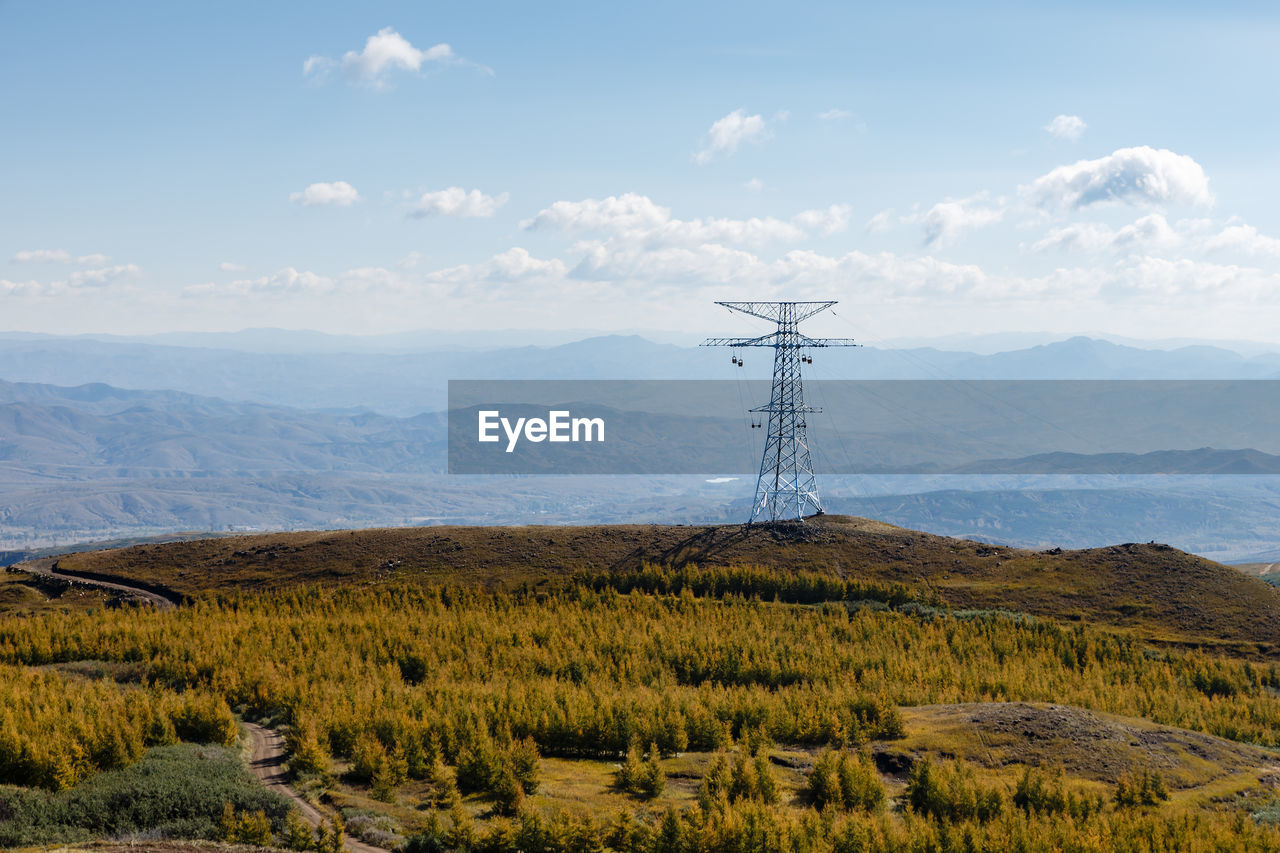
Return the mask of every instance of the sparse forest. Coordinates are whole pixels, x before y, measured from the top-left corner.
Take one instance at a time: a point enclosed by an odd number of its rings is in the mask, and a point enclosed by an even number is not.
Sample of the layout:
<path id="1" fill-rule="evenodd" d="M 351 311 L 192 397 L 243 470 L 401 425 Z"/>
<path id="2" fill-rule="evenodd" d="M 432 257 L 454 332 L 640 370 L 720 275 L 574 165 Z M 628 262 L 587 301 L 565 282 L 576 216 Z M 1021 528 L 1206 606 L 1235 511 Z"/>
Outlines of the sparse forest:
<path id="1" fill-rule="evenodd" d="M 1126 781 L 1115 791 L 1011 772 L 998 784 L 957 763 L 916 763 L 904 790 L 888 789 L 864 749 L 905 735 L 900 707 L 959 702 L 1046 701 L 1136 717 L 1266 747 L 1280 747 L 1280 666 L 1152 646 L 1124 633 L 995 611 L 952 612 L 904 587 L 752 569 L 675 571 L 650 567 L 632 573 L 580 577 L 556 590 L 489 591 L 392 583 L 209 596 L 184 608 L 50 612 L 0 623 L 0 782 L 58 791 L 103 771 L 128 767 L 152 748 L 183 740 L 230 745 L 237 738 L 233 713 L 285 728 L 294 774 L 317 785 L 341 784 L 373 803 L 422 805 L 400 824 L 409 849 L 720 850 L 1280 850 L 1280 830 L 1243 810 L 1154 798 L 1151 779 Z M 537 805 L 546 762 L 594 761 L 610 768 L 606 785 L 632 805 L 618 812 L 548 810 Z M 692 752 L 711 755 L 682 806 L 656 801 L 666 781 L 662 763 Z M 813 763 L 802 779 L 781 784 L 769 753 L 780 746 L 810 751 Z M 283 838 L 288 828 L 278 814 L 272 829 Z"/>

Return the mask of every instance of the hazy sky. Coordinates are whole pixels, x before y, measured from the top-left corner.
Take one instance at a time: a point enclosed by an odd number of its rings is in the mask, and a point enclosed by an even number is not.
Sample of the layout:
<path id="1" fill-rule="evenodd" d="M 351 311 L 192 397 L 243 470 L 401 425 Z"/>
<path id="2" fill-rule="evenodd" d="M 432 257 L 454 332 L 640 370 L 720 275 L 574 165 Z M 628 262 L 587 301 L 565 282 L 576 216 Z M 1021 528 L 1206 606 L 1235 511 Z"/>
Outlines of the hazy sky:
<path id="1" fill-rule="evenodd" d="M 866 337 L 1027 330 L 1280 340 L 1280 108 L 1280 13 L 1274 5 L 1151 3 L 990 4 L 514 3 L 0 3 L 0 330 L 127 332 L 279 326 L 356 333 L 432 328 L 659 328 L 732 332 L 739 328 L 712 299 L 839 298 L 841 315 L 821 330 Z"/>

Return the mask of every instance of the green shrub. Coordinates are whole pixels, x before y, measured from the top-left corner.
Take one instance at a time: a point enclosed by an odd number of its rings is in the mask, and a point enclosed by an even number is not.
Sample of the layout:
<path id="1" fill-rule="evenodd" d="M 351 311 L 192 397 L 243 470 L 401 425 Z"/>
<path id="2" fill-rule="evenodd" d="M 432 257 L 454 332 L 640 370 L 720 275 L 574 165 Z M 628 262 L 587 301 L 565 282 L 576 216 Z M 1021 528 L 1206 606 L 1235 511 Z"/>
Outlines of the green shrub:
<path id="1" fill-rule="evenodd" d="M 492 792 L 496 812 L 502 815 L 513 816 L 517 814 L 524 802 L 525 793 L 520 781 L 516 778 L 509 767 L 504 767 L 500 772 L 498 778 L 493 785 Z"/>
<path id="2" fill-rule="evenodd" d="M 821 809 L 830 805 L 843 810 L 858 810 L 875 811 L 882 807 L 885 800 L 885 791 L 883 783 L 869 755 L 860 752 L 856 757 L 845 751 L 827 749 L 820 755 L 808 779 L 807 792 L 817 807 Z"/>
<path id="3" fill-rule="evenodd" d="M 186 694 L 182 705 L 173 718 L 173 725 L 178 737 L 184 741 L 229 746 L 235 744 L 239 735 L 239 728 L 227 704 L 222 698 L 207 694 Z"/>
<path id="4" fill-rule="evenodd" d="M 345 836 L 345 827 L 341 816 L 335 816 L 332 821 L 328 820 L 323 821 L 317 831 L 314 849 L 317 853 L 346 853 Z"/>
<path id="5" fill-rule="evenodd" d="M 724 754 L 718 755 L 704 775 L 699 792 L 699 802 L 704 811 L 709 810 L 719 803 L 734 803 L 745 799 L 771 805 L 779 802 L 779 790 L 767 757 L 763 754 L 752 755 L 740 753 L 734 757 L 732 765 Z"/>
<path id="6" fill-rule="evenodd" d="M 287 814 L 285 827 L 281 840 L 288 849 L 296 851 L 306 851 L 311 849 L 315 841 L 315 834 L 310 826 L 296 809 L 291 809 Z"/>
<path id="7" fill-rule="evenodd" d="M 186 744 L 152 748 L 140 761 L 125 769 L 100 772 L 71 789 L 55 792 L 0 787 L 0 848 L 62 843 L 145 833 L 158 837 L 215 839 L 222 834 L 220 825 L 225 806 L 230 805 L 235 816 L 262 814 L 273 830 L 283 830 L 291 805 L 287 799 L 262 787 L 245 769 L 237 754 L 226 748 Z"/>
<path id="8" fill-rule="evenodd" d="M 1080 822 L 1101 811 L 1103 802 L 1101 796 L 1093 796 L 1066 790 L 1061 772 L 1051 778 L 1038 769 L 1027 767 L 1019 778 L 1012 800 L 1014 806 L 1030 814 L 1069 814 Z"/>
<path id="9" fill-rule="evenodd" d="M 970 768 L 960 762 L 940 768 L 927 759 L 916 763 L 912 769 L 905 794 L 906 802 L 915 813 L 950 822 L 973 820 L 984 822 L 999 816 L 1003 810 L 1004 800 L 999 791 L 981 786 L 976 781 Z"/>
<path id="10" fill-rule="evenodd" d="M 656 744 L 651 744 L 647 753 L 641 755 L 638 745 L 633 743 L 623 764 L 615 774 L 615 785 L 620 789 L 642 798 L 649 799 L 657 797 L 665 787 L 665 776 L 659 762 L 659 752 Z"/>
<path id="11" fill-rule="evenodd" d="M 286 742 L 289 759 L 289 769 L 295 776 L 309 774 L 324 776 L 328 773 L 330 760 L 327 745 L 321 742 L 316 725 L 308 717 L 292 725 L 286 735 Z"/>
<path id="12" fill-rule="evenodd" d="M 467 744 L 458 753 L 455 766 L 456 783 L 461 791 L 468 793 L 487 790 L 496 782 L 501 768 L 498 754 L 490 736 L 486 733 L 474 733 Z"/>
<path id="13" fill-rule="evenodd" d="M 1117 784 L 1113 799 L 1116 805 L 1121 808 L 1144 806 L 1153 806 L 1169 799 L 1169 795 L 1160 774 L 1144 768 L 1140 771 L 1122 776 Z"/>
<path id="14" fill-rule="evenodd" d="M 263 810 L 252 812 L 245 810 L 239 811 L 228 801 L 224 806 L 219 826 L 221 839 L 228 842 L 246 844 L 257 846 L 270 846 L 273 840 L 272 824 Z"/>
<path id="15" fill-rule="evenodd" d="M 526 794 L 531 794 L 537 791 L 539 783 L 538 773 L 539 769 L 539 753 L 537 747 L 532 738 L 527 738 L 512 742 L 505 752 L 505 761 L 512 774 Z"/>

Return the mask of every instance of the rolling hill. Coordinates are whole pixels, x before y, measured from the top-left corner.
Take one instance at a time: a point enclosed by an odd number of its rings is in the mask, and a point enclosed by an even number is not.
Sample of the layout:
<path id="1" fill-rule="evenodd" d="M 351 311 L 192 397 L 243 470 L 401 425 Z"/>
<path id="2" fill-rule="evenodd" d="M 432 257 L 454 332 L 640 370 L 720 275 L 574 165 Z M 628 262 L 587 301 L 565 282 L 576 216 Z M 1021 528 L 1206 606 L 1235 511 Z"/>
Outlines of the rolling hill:
<path id="1" fill-rule="evenodd" d="M 1082 620 L 1132 628 L 1153 640 L 1221 644 L 1270 656 L 1280 655 L 1280 590 L 1244 573 L 1160 544 L 1126 544 L 1094 549 L 1030 551 L 932 535 L 860 518 L 827 515 L 804 525 L 712 526 L 621 525 L 576 527 L 436 527 L 265 534 L 168 543 L 72 554 L 56 558 L 60 570 L 100 573 L 162 585 L 182 594 L 195 596 L 234 588 L 269 589 L 303 583 L 340 584 L 386 581 L 455 582 L 495 587 L 554 584 L 578 573 L 628 572 L 648 563 L 670 566 L 753 566 L 784 571 L 812 571 L 843 578 L 907 584 L 928 592 L 954 608 L 1011 610 L 1062 620 Z"/>
<path id="2" fill-rule="evenodd" d="M 95 726 L 122 728 L 169 715 L 188 741 L 189 719 L 208 720 L 220 744 L 235 743 L 234 712 L 285 746 L 295 785 L 315 797 L 324 814 L 344 814 L 352 837 L 385 851 L 411 837 L 428 849 L 449 849 L 459 827 L 486 839 L 486 849 L 532 849 L 495 843 L 515 824 L 546 820 L 560 833 L 593 831 L 610 814 L 629 824 L 689 833 L 715 820 L 810 826 L 813 837 L 868 829 L 901 840 L 880 850 L 911 849 L 908 840 L 954 829 L 981 834 L 981 849 L 1012 849 L 1014 836 L 1059 833 L 1049 850 L 1123 831 L 1144 839 L 1173 825 L 1238 843 L 1231 850 L 1280 849 L 1274 817 L 1280 652 L 1280 592 L 1244 573 L 1152 542 L 1083 550 L 1022 550 L 936 536 L 855 517 L 824 516 L 806 522 L 750 526 L 439 527 L 288 533 L 137 544 L 33 560 L 0 580 L 0 691 L 54 691 L 19 719 L 25 741 L 54 737 L 68 749 Z M 25 818 L 0 828 L 0 843 L 102 835 L 103 817 L 78 811 L 61 826 L 41 818 L 54 804 L 132 779 L 117 770 L 90 775 L 64 793 L 0 785 L 0 804 Z M 123 579 L 162 598 L 152 609 L 119 588 L 86 590 L 78 581 Z M 155 705 L 132 717 L 112 708 L 121 696 Z M 971 801 L 990 804 L 985 818 L 946 804 Z M 135 776 L 170 753 L 163 748 L 140 757 Z M 57 762 L 34 765 L 51 790 Z M 867 797 L 828 808 L 846 787 Z M 701 849 L 763 849 L 748 841 Z M 216 820 L 221 798 L 197 816 Z"/>

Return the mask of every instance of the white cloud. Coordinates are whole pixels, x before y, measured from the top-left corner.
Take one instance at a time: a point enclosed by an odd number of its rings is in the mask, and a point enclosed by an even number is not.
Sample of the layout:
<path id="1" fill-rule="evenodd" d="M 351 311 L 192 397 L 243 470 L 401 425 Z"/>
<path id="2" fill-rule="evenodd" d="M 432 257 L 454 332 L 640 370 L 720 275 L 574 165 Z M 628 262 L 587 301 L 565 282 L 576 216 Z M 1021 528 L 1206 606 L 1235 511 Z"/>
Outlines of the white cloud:
<path id="1" fill-rule="evenodd" d="M 1181 241 L 1181 237 L 1170 225 L 1162 214 L 1153 213 L 1142 217 L 1123 227 L 1117 232 L 1114 241 L 1115 248 L 1163 249 L 1173 247 Z"/>
<path id="2" fill-rule="evenodd" d="M 1059 251 L 1084 252 L 1089 253 L 1101 251 L 1111 247 L 1116 233 L 1111 227 L 1100 223 L 1071 223 L 1071 224 L 1053 229 L 1031 247 L 1034 252 Z"/>
<path id="3" fill-rule="evenodd" d="M 953 243 L 964 232 L 988 226 L 1003 220 L 1008 208 L 1008 200 L 1004 198 L 992 199 L 986 191 L 961 199 L 946 199 L 921 212 L 916 206 L 909 213 L 898 215 L 891 209 L 882 210 L 868 220 L 865 226 L 867 233 L 884 233 L 896 224 L 917 224 L 923 227 L 923 241 L 926 246 L 939 247 Z"/>
<path id="4" fill-rule="evenodd" d="M 459 187 L 450 187 L 443 190 L 424 193 L 412 207 L 410 215 L 415 217 L 442 216 L 453 216 L 465 218 L 483 218 L 490 217 L 509 200 L 509 193 L 501 193 L 497 196 L 489 196 L 477 189 L 467 191 Z"/>
<path id="5" fill-rule="evenodd" d="M 1043 285 L 1012 278 L 992 278 L 976 265 L 960 265 L 928 256 L 909 258 L 885 252 L 874 254 L 855 251 L 834 257 L 807 250 L 794 250 L 772 261 L 739 249 L 711 244 L 688 247 L 651 248 L 594 244 L 569 274 L 573 278 L 624 287 L 642 284 L 650 288 L 725 285 L 737 288 L 750 287 L 757 294 L 820 297 L 843 292 L 861 300 L 904 301 L 939 298 L 1016 297 Z"/>
<path id="6" fill-rule="evenodd" d="M 1258 255 L 1280 257 L 1280 239 L 1260 234 L 1254 226 L 1241 224 L 1224 227 L 1222 231 L 1208 238 L 1204 243 L 1207 250 L 1239 250 L 1251 255 Z"/>
<path id="7" fill-rule="evenodd" d="M 586 252 L 570 274 L 573 278 L 599 282 L 642 282 L 661 285 L 667 284 L 702 285 L 710 282 L 727 283 L 741 283 L 749 279 L 756 281 L 763 265 L 757 256 L 744 250 L 708 243 L 692 246 L 672 246 L 652 247 L 595 243 L 585 246 Z"/>
<path id="8" fill-rule="evenodd" d="M 320 55 L 312 55 L 305 60 L 303 64 L 303 72 L 304 76 L 308 76 L 321 74 L 334 65 L 333 59 Z"/>
<path id="9" fill-rule="evenodd" d="M 848 110 L 837 108 L 833 108 L 817 114 L 817 118 L 822 121 L 834 121 L 845 120 L 851 118 L 853 114 Z"/>
<path id="10" fill-rule="evenodd" d="M 32 280 L 19 282 L 4 280 L 0 280 L 0 294 L 9 295 L 55 295 L 77 290 L 88 290 L 104 288 L 120 279 L 137 274 L 141 269 L 135 264 L 123 264 L 106 267 L 98 267 L 73 271 L 66 278 L 47 282 Z M 94 260 L 106 258 L 101 255 L 85 256 L 73 258 L 59 250 L 51 251 L 60 256 L 53 260 L 43 258 L 27 262 L 59 262 L 63 263 L 78 262 L 88 259 Z"/>
<path id="11" fill-rule="evenodd" d="M 226 272 L 242 272 L 246 269 L 244 266 L 233 262 L 223 261 L 218 264 L 219 270 Z"/>
<path id="12" fill-rule="evenodd" d="M 251 279 L 239 279 L 226 284 L 208 283 L 188 286 L 183 290 L 189 295 L 232 294 L 236 295 L 263 294 L 324 293 L 334 290 L 334 283 L 332 279 L 309 271 L 299 271 L 292 267 L 287 267 L 269 275 Z"/>
<path id="13" fill-rule="evenodd" d="M 45 289 L 43 285 L 37 281 L 32 280 L 17 282 L 4 279 L 0 279 L 0 295 L 23 295 L 32 296 L 41 294 Z"/>
<path id="14" fill-rule="evenodd" d="M 704 138 L 699 149 L 694 155 L 694 161 L 700 165 L 704 165 L 719 155 L 732 155 L 743 142 L 757 142 L 765 140 L 771 135 L 768 122 L 759 114 L 749 115 L 742 109 L 737 109 L 713 123 Z M 785 113 L 781 113 L 778 118 L 785 118 Z"/>
<path id="15" fill-rule="evenodd" d="M 356 189 L 345 181 L 313 183 L 300 192 L 295 192 L 290 195 L 290 201 L 306 206 L 316 206 L 325 205 L 348 206 L 360 201 L 360 197 Z"/>
<path id="16" fill-rule="evenodd" d="M 1003 218 L 1004 209 L 990 205 L 984 196 L 975 196 L 967 199 L 949 200 L 937 203 L 918 218 L 924 229 L 924 245 L 933 246 L 946 245 L 954 240 L 963 232 L 999 222 Z"/>
<path id="17" fill-rule="evenodd" d="M 789 251 L 773 259 L 730 243 L 737 230 L 716 231 L 716 222 L 746 223 L 750 220 L 676 220 L 646 197 L 633 194 L 605 199 L 556 203 L 524 225 L 603 232 L 607 238 L 579 241 L 568 248 L 579 260 L 569 263 L 568 278 L 601 287 L 646 287 L 653 294 L 668 288 L 748 287 L 760 294 L 802 294 L 857 293 L 857 298 L 890 301 L 988 301 L 1032 305 L 1047 300 L 1099 299 L 1099 304 L 1144 300 L 1152 294 L 1211 299 L 1217 296 L 1255 300 L 1277 291 L 1280 276 L 1261 270 L 1160 258 L 1147 253 L 1183 244 L 1195 223 L 1172 226 L 1161 213 L 1150 213 L 1120 228 L 1084 223 L 1056 232 L 1036 247 L 1128 251 L 1110 265 L 1058 268 L 1045 275 L 990 274 L 978 265 L 955 263 L 927 255 L 921 257 L 855 251 L 833 256 L 805 249 Z M 934 227 L 935 243 L 962 229 L 998 220 L 1006 201 L 978 196 L 958 202 L 944 202 L 928 211 L 901 218 Z M 821 225 L 817 212 L 810 212 L 781 224 L 811 228 Z M 672 239 L 673 232 L 698 237 L 716 236 L 721 240 Z M 560 274 L 563 267 L 550 260 L 547 281 Z M 838 209 L 833 221 L 847 220 L 847 211 Z M 469 267 L 461 269 L 474 278 L 481 274 Z M 892 214 L 886 210 L 877 220 L 888 220 Z"/>
<path id="18" fill-rule="evenodd" d="M 558 201 L 520 225 L 525 230 L 547 229 L 574 232 L 599 232 L 608 235 L 610 239 L 630 243 L 643 243 L 651 247 L 690 245 L 720 242 L 757 245 L 773 241 L 798 241 L 812 232 L 825 236 L 847 227 L 850 209 L 847 205 L 833 205 L 826 209 L 803 211 L 787 221 L 772 217 L 760 217 L 745 219 L 706 218 L 683 220 L 672 218 L 670 209 L 656 204 L 649 197 L 632 193 L 600 199 L 586 199 L 578 202 Z"/>
<path id="19" fill-rule="evenodd" d="M 846 204 L 834 204 L 825 209 L 818 209 L 803 211 L 792 218 L 793 223 L 803 228 L 817 233 L 822 236 L 827 236 L 842 231 L 847 227 L 852 207 Z"/>
<path id="20" fill-rule="evenodd" d="M 764 186 L 763 182 L 758 178 L 752 178 L 744 183 L 745 188 L 752 192 L 760 192 Z"/>
<path id="21" fill-rule="evenodd" d="M 97 253 L 79 256 L 74 256 L 65 249 L 41 249 L 39 250 L 25 250 L 16 252 L 11 259 L 11 263 L 45 263 L 76 264 L 90 266 L 101 266 L 110 260 L 109 256 Z"/>
<path id="22" fill-rule="evenodd" d="M 427 62 L 445 62 L 456 59 L 451 47 L 445 43 L 437 44 L 425 50 L 418 50 L 391 27 L 387 27 L 367 39 L 364 49 L 360 52 L 348 51 L 343 57 L 341 65 L 344 72 L 350 76 L 363 81 L 375 80 L 387 72 L 394 69 L 416 72 Z"/>
<path id="23" fill-rule="evenodd" d="M 1170 259 L 1148 256 L 1135 256 L 1121 261 L 1112 280 L 1103 289 L 1103 294 L 1122 299 L 1135 297 L 1196 298 L 1215 301 L 1224 299 L 1273 302 L 1280 291 L 1280 274 L 1249 267 L 1215 264 L 1186 258 Z"/>
<path id="24" fill-rule="evenodd" d="M 369 291 L 407 291 L 410 286 L 400 271 L 376 266 L 351 268 L 331 277 L 289 266 L 267 276 L 239 279 L 224 283 L 211 282 L 191 285 L 184 288 L 184 296 L 264 296 L 271 297 L 288 296 L 311 297 L 341 294 L 349 295 L 365 293 Z"/>
<path id="25" fill-rule="evenodd" d="M 1078 140 L 1088 126 L 1079 116 L 1060 114 L 1051 120 L 1043 129 L 1053 136 L 1073 142 Z"/>
<path id="26" fill-rule="evenodd" d="M 1031 203 L 1043 208 L 1081 208 L 1098 203 L 1124 203 L 1136 205 L 1187 204 L 1210 205 L 1213 199 L 1204 171 L 1193 158 L 1166 150 L 1142 146 L 1118 150 L 1102 158 L 1061 166 L 1037 179 L 1022 190 Z"/>
<path id="27" fill-rule="evenodd" d="M 426 275 L 426 281 L 433 283 L 466 284 L 475 283 L 518 283 L 533 280 L 560 280 L 565 276 L 567 267 L 560 259 L 543 260 L 534 257 L 525 249 L 518 247 L 513 248 L 494 256 L 484 263 L 460 265 Z"/>
<path id="28" fill-rule="evenodd" d="M 882 233 L 888 230 L 892 223 L 893 211 L 888 209 L 879 212 L 872 216 L 866 223 L 865 228 L 869 233 Z"/>
<path id="29" fill-rule="evenodd" d="M 66 286 L 73 288 L 104 286 L 120 278 L 135 274 L 140 270 L 136 264 L 125 264 L 108 267 L 84 270 L 73 272 L 65 282 Z"/>
<path id="30" fill-rule="evenodd" d="M 658 228 L 672 219 L 670 209 L 657 205 L 649 197 L 633 193 L 626 193 L 620 196 L 612 196 L 602 199 L 586 199 L 579 202 L 559 201 L 544 209 L 532 218 L 521 223 L 521 228 L 526 230 L 553 229 L 586 231 L 591 230 L 608 230 L 620 233 L 642 231 L 647 232 Z"/>
<path id="31" fill-rule="evenodd" d="M 420 73 L 428 65 L 475 65 L 456 54 L 448 43 L 439 43 L 423 50 L 418 49 L 391 27 L 386 27 L 367 39 L 361 51 L 347 51 L 339 62 L 322 55 L 312 55 L 303 62 L 303 75 L 322 79 L 333 67 L 339 67 L 348 80 L 381 89 L 388 86 L 388 77 L 394 72 Z M 482 66 L 474 66 L 491 75 L 491 70 Z"/>
<path id="32" fill-rule="evenodd" d="M 988 287 L 988 277 L 978 266 L 952 263 L 928 256 L 910 258 L 886 252 L 872 254 L 854 250 L 840 257 L 827 256 L 808 251 L 792 251 L 770 265 L 774 280 L 795 286 L 826 287 L 854 287 L 860 296 L 872 295 L 878 298 L 916 298 L 922 295 L 959 295 Z"/>
<path id="33" fill-rule="evenodd" d="M 1091 253 L 1109 250 L 1132 249 L 1141 249 L 1145 251 L 1170 248 L 1182 242 L 1182 237 L 1160 213 L 1151 213 L 1117 230 L 1101 223 L 1075 223 L 1051 230 L 1047 235 L 1032 246 L 1032 251 L 1039 252 L 1054 250 Z"/>
<path id="34" fill-rule="evenodd" d="M 38 250 L 27 250 L 19 251 L 12 256 L 11 262 L 16 263 L 70 263 L 72 258 L 69 252 L 64 249 L 42 249 Z"/>
<path id="35" fill-rule="evenodd" d="M 383 267 L 370 266 L 350 269 L 338 275 L 338 284 L 342 290 L 349 292 L 360 292 L 377 289 L 382 291 L 403 289 L 407 286 L 400 273 Z"/>

